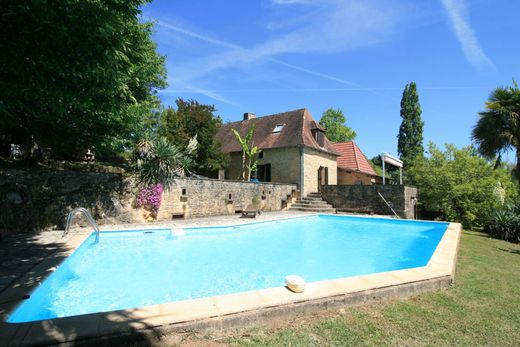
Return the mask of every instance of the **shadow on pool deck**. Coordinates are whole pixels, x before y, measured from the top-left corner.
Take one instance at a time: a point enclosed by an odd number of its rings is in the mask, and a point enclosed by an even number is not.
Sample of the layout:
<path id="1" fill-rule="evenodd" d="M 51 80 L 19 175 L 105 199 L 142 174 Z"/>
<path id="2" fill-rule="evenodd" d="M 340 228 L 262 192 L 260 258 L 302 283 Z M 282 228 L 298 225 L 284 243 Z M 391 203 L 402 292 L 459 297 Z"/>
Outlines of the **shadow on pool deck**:
<path id="1" fill-rule="evenodd" d="M 0 262 L 2 265 L 0 268 L 0 294 L 16 280 L 26 274 L 30 273 L 32 268 L 47 258 L 52 255 L 58 257 L 62 260 L 66 257 L 65 253 L 66 249 L 65 244 L 67 239 L 60 240 L 57 231 L 47 232 L 24 234 L 12 234 L 5 237 L 0 243 Z M 43 278 L 35 277 L 30 280 L 38 282 Z"/>
<path id="2" fill-rule="evenodd" d="M 68 251 L 66 244 L 68 237 L 62 239 L 60 231 L 43 231 L 39 233 L 11 234 L 0 241 L 0 314 L 4 318 L 21 299 L 28 287 L 33 287 L 44 280 L 51 272 L 51 267 L 59 264 L 67 257 Z M 42 343 L 46 340 L 58 338 L 58 340 L 73 341 L 84 336 L 87 331 L 93 329 L 97 330 L 104 326 L 109 327 L 113 331 L 115 325 L 117 334 L 108 335 L 105 339 L 95 341 L 96 346 L 114 345 L 114 338 L 117 338 L 118 343 L 123 342 L 137 346 L 149 346 L 156 345 L 160 336 L 133 314 L 120 311 L 109 315 L 98 315 L 99 319 L 93 319 L 91 328 L 75 324 L 74 316 L 67 318 L 67 324 L 56 325 L 53 320 L 48 320 L 26 324 L 22 326 L 0 322 L 0 345 L 11 345 L 15 340 L 17 344 L 25 338 L 30 345 Z M 75 341 L 75 344 L 84 345 L 89 345 L 94 343 L 91 339 Z M 10 288 L 15 282 L 20 289 L 18 290 Z M 43 272 L 40 268 L 43 264 L 45 268 Z M 136 331 L 146 330 L 141 333 Z"/>

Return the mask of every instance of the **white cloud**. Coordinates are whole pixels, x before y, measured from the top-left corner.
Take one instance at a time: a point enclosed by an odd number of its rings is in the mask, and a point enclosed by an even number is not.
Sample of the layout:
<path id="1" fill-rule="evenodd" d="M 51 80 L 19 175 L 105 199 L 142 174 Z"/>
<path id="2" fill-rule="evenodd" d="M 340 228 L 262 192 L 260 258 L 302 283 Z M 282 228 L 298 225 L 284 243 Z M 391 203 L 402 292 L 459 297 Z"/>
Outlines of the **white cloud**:
<path id="1" fill-rule="evenodd" d="M 473 65 L 477 67 L 483 67 L 496 68 L 490 58 L 486 55 L 479 43 L 469 21 L 466 5 L 464 0 L 441 0 L 451 22 L 453 30 L 461 46 L 461 48 L 467 60 Z"/>
<path id="2" fill-rule="evenodd" d="M 284 25 L 287 21 L 295 18 L 292 11 L 277 13 L 281 15 L 265 25 L 267 29 L 272 31 L 272 38 L 248 47 L 232 43 L 209 36 L 197 33 L 163 20 L 156 21 L 158 28 L 185 35 L 226 49 L 223 52 L 205 56 L 171 68 L 168 74 L 174 78 L 169 80 L 172 89 L 179 86 L 181 82 L 193 89 L 195 84 L 199 84 L 210 74 L 217 71 L 228 69 L 251 71 L 259 64 L 271 63 L 317 77 L 345 85 L 354 86 L 358 85 L 341 77 L 323 73 L 285 62 L 278 57 L 284 54 L 323 54 L 347 51 L 374 44 L 384 39 L 393 32 L 401 18 L 399 4 L 393 0 L 356 0 L 346 1 L 340 0 L 320 1 L 298 0 L 279 0 L 273 2 L 280 4 L 305 5 L 305 20 L 295 20 L 291 26 Z M 233 103 L 220 95 L 214 95 L 216 100 Z M 206 89 L 201 89 L 208 96 L 212 97 Z"/>

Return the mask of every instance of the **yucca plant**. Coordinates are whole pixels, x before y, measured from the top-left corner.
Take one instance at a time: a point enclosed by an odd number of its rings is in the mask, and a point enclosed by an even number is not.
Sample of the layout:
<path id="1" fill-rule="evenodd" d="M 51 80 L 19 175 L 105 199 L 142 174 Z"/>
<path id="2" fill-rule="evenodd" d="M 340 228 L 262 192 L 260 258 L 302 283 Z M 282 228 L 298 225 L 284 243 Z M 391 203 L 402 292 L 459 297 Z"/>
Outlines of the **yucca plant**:
<path id="1" fill-rule="evenodd" d="M 191 155 L 198 145 L 196 137 L 191 139 L 187 148 L 183 150 L 172 144 L 164 137 L 159 137 L 153 140 L 149 139 L 142 139 L 135 147 L 132 158 L 132 167 L 137 174 L 138 182 L 145 186 L 151 186 L 160 183 L 166 188 L 170 187 L 176 177 L 184 177 L 194 163 Z"/>
<path id="2" fill-rule="evenodd" d="M 507 203 L 490 212 L 490 213 L 484 225 L 484 230 L 491 235 L 509 242 L 520 242 L 520 207 Z"/>
<path id="3" fill-rule="evenodd" d="M 194 164 L 191 155 L 196 149 L 198 144 L 195 136 L 191 139 L 186 149 L 182 150 L 178 147 L 168 142 L 167 138 L 159 137 L 153 140 L 147 139 L 141 140 L 136 146 L 133 152 L 132 159 L 132 167 L 136 173 L 138 182 L 141 187 L 136 200 L 136 206 L 141 207 L 148 211 L 153 219 L 156 218 L 160 208 L 162 192 L 164 187 L 168 189 L 177 177 L 184 177 Z"/>

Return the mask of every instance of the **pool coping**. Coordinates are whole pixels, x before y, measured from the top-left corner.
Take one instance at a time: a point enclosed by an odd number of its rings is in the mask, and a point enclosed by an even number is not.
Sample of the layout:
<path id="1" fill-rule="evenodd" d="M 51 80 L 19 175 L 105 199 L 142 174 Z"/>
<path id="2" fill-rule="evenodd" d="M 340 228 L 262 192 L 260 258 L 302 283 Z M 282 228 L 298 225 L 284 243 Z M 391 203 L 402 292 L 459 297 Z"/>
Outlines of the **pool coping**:
<path id="1" fill-rule="evenodd" d="M 285 287 L 278 287 L 196 299 L 172 302 L 139 308 L 89 314 L 24 323 L 6 323 L 7 316 L 22 300 L 18 300 L 0 304 L 0 341 L 6 341 L 8 345 L 36 345 L 62 343 L 83 340 L 122 338 L 138 334 L 170 333 L 184 331 L 220 331 L 231 328 L 259 324 L 277 319 L 320 310 L 330 309 L 389 298 L 399 298 L 422 292 L 449 286 L 454 282 L 456 261 L 462 228 L 459 223 L 449 223 L 445 232 L 430 260 L 426 266 L 351 277 L 307 283 L 304 293 L 293 293 Z M 13 298 L 21 298 L 32 291 L 39 283 L 31 279 L 36 276 L 42 282 L 63 260 L 62 256 L 69 256 L 90 234 L 78 234 L 70 238 L 66 244 L 67 250 L 59 256 L 52 256 L 37 265 L 28 273 L 0 294 L 0 303 Z M 368 217 L 355 216 L 359 218 L 372 218 Z"/>

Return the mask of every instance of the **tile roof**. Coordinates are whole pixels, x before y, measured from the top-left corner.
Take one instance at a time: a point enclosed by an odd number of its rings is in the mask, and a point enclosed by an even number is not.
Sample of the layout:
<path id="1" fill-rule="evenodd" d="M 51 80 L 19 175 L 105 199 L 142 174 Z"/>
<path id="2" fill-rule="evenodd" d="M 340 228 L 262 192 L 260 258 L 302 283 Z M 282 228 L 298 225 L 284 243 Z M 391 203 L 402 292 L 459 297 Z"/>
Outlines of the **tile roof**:
<path id="1" fill-rule="evenodd" d="M 356 171 L 370 175 L 377 176 L 376 172 L 374 170 L 366 157 L 357 145 L 352 141 L 347 142 L 335 143 L 333 145 L 336 151 L 340 153 L 340 157 L 337 158 L 337 164 L 338 168 L 340 168 L 351 171 Z"/>
<path id="2" fill-rule="evenodd" d="M 249 127 L 254 125 L 254 131 L 253 135 L 254 145 L 262 149 L 293 147 L 303 145 L 309 147 L 335 155 L 340 155 L 335 150 L 329 140 L 325 137 L 323 147 L 319 146 L 314 137 L 311 130 L 318 128 L 321 129 L 312 117 L 308 110 L 305 108 L 267 116 L 258 117 L 245 121 L 241 121 L 224 124 L 221 126 L 215 138 L 216 141 L 221 143 L 223 152 L 238 152 L 243 150 L 230 129 L 235 129 L 242 137 L 246 134 Z M 273 129 L 279 124 L 285 124 L 280 132 L 273 133 Z"/>

